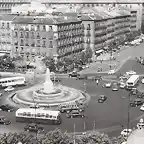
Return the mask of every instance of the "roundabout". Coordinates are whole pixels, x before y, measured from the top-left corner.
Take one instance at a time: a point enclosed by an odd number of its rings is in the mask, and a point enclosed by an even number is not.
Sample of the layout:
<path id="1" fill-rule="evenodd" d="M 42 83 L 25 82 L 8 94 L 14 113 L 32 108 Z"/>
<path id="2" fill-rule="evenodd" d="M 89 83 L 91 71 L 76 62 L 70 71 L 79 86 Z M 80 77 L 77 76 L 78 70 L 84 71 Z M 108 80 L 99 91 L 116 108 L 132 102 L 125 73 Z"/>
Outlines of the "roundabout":
<path id="1" fill-rule="evenodd" d="M 47 70 L 45 80 L 46 81 L 42 84 L 39 84 L 29 88 L 22 90 L 20 90 L 11 95 L 9 95 L 7 100 L 11 106 L 14 106 L 18 108 L 25 107 L 29 107 L 30 105 L 34 105 L 38 104 L 40 106 L 51 106 L 56 107 L 62 104 L 71 103 L 73 103 L 77 101 L 83 100 L 83 102 L 86 102 L 90 97 L 82 92 L 74 88 L 69 87 L 58 84 L 57 85 L 53 85 L 53 83 L 50 78 L 50 72 L 48 68 Z"/>

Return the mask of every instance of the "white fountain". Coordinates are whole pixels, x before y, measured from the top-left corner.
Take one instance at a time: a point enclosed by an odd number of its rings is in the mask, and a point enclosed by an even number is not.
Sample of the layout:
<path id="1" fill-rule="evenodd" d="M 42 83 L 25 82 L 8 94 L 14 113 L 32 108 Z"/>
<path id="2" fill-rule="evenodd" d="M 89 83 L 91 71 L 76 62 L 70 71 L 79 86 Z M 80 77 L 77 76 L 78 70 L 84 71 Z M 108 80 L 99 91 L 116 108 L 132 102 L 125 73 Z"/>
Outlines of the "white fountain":
<path id="1" fill-rule="evenodd" d="M 47 94 L 51 93 L 55 91 L 53 84 L 53 83 L 50 78 L 50 71 L 48 67 L 46 71 L 45 82 L 43 83 L 43 87 L 42 92 Z"/>

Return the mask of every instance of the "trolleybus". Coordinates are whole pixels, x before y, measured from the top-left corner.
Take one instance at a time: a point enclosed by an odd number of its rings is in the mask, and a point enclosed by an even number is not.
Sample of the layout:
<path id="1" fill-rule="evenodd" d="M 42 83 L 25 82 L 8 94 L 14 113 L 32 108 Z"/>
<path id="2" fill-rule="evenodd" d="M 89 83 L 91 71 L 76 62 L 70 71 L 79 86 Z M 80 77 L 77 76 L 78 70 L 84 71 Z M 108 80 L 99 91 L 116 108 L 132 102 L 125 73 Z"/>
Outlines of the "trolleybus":
<path id="1" fill-rule="evenodd" d="M 133 75 L 126 81 L 126 85 L 128 89 L 131 89 L 132 88 L 138 83 L 139 79 L 139 75 Z"/>
<path id="2" fill-rule="evenodd" d="M 16 122 L 26 122 L 30 123 L 33 122 L 43 124 L 61 124 L 61 120 L 60 113 L 59 111 L 55 111 L 43 109 L 39 109 L 27 108 L 19 108 L 15 113 L 16 118 Z"/>
<path id="3" fill-rule="evenodd" d="M 16 76 L 18 77 L 12 77 L 4 78 L 0 79 L 0 86 L 3 87 L 14 86 L 21 85 L 25 85 L 26 83 L 25 77 L 21 76 Z"/>

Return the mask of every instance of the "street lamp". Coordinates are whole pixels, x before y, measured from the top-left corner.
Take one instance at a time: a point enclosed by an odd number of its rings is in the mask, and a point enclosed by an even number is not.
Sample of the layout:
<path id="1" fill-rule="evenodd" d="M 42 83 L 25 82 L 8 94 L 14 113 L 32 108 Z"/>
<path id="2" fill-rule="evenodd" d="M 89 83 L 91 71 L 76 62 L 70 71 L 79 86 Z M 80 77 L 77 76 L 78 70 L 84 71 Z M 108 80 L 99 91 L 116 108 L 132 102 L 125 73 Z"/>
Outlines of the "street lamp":
<path id="1" fill-rule="evenodd" d="M 93 124 L 93 130 L 97 129 L 96 128 L 96 123 L 94 119 Z"/>
<path id="2" fill-rule="evenodd" d="M 129 126 L 130 120 L 130 102 L 131 94 L 131 90 L 128 96 L 128 115 L 127 119 L 128 117 L 127 122 L 127 129 L 129 129 L 130 125 Z"/>

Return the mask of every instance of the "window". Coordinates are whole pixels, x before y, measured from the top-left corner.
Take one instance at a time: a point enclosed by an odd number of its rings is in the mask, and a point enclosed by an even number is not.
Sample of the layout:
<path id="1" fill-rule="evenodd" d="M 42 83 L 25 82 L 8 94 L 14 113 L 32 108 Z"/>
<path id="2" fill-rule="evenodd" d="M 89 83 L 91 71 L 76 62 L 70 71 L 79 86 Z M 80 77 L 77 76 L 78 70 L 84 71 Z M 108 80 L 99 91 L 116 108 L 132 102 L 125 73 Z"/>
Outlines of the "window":
<path id="1" fill-rule="evenodd" d="M 7 23 L 7 27 L 9 30 L 10 26 L 9 23 Z"/>
<path id="2" fill-rule="evenodd" d="M 28 38 L 29 38 L 29 33 L 27 31 L 25 37 Z"/>
<path id="3" fill-rule="evenodd" d="M 37 30 L 40 30 L 40 26 L 38 24 L 37 26 Z"/>
<path id="4" fill-rule="evenodd" d="M 23 51 L 23 47 L 21 47 L 21 51 Z"/>
<path id="5" fill-rule="evenodd" d="M 38 32 L 37 34 L 37 38 L 40 38 L 40 36 Z"/>
<path id="6" fill-rule="evenodd" d="M 53 48 L 53 46 L 52 41 L 49 41 L 49 48 Z"/>
<path id="7" fill-rule="evenodd" d="M 24 33 L 20 32 L 20 37 L 23 38 L 23 34 Z"/>
<path id="8" fill-rule="evenodd" d="M 43 28 L 44 32 L 46 30 L 46 26 L 44 24 Z"/>
<path id="9" fill-rule="evenodd" d="M 31 35 L 32 38 L 34 38 L 34 32 L 32 32 Z"/>
<path id="10" fill-rule="evenodd" d="M 22 38 L 20 41 L 20 45 L 24 45 L 24 42 Z"/>
<path id="11" fill-rule="evenodd" d="M 52 30 L 52 26 L 49 26 L 49 30 Z"/>
<path id="12" fill-rule="evenodd" d="M 14 34 L 14 37 L 17 37 L 18 35 L 18 33 L 16 31 Z"/>
<path id="13" fill-rule="evenodd" d="M 4 22 L 2 22 L 2 27 L 4 27 Z"/>
<path id="14" fill-rule="evenodd" d="M 43 41 L 43 45 L 41 45 L 45 47 L 46 45 L 46 41 Z"/>
<path id="15" fill-rule="evenodd" d="M 90 24 L 87 25 L 87 30 L 90 30 Z"/>

